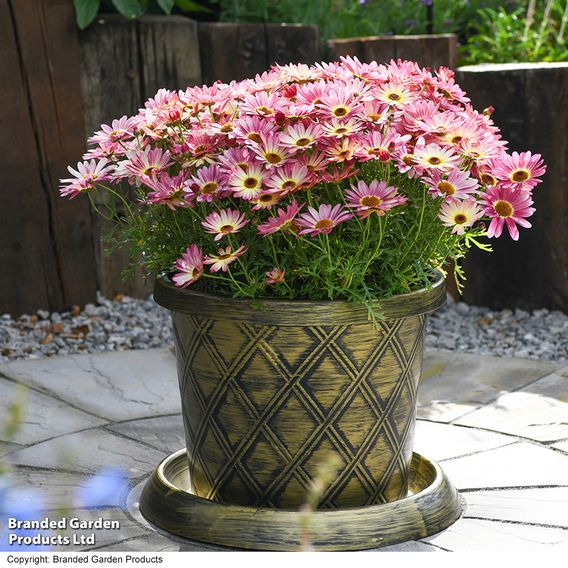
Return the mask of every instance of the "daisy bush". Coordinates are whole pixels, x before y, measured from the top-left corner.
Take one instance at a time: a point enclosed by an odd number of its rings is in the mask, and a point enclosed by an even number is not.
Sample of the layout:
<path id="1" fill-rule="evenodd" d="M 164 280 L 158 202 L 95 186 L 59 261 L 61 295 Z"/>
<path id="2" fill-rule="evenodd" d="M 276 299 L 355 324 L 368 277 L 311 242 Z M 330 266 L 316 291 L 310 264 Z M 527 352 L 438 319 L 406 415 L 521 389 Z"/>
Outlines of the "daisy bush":
<path id="1" fill-rule="evenodd" d="M 509 152 L 490 116 L 492 108 L 478 113 L 455 81 L 453 72 L 443 67 L 433 72 L 409 61 L 364 64 L 351 57 L 335 63 L 277 66 L 254 79 L 175 92 L 161 89 L 134 117 L 124 117 L 104 126 L 89 139 L 92 147 L 60 187 L 64 197 L 86 193 L 98 211 L 117 222 L 116 242 L 130 245 L 134 263 L 142 263 L 150 274 L 166 274 L 177 286 L 237 297 L 326 300 L 347 299 L 371 305 L 373 300 L 430 286 L 436 269 L 454 259 L 458 277 L 464 278 L 458 262 L 472 245 L 489 250 L 486 239 L 507 234 L 517 241 L 520 227 L 530 227 L 529 217 L 534 213 L 532 193 L 546 169 L 539 154 Z"/>

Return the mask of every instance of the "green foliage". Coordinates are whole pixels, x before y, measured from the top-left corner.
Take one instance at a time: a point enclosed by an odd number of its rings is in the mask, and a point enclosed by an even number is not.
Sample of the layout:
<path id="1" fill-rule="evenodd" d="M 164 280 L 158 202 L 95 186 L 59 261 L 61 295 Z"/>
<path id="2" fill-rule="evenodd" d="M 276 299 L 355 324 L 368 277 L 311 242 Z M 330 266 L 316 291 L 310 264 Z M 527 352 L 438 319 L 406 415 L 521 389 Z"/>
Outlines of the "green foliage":
<path id="1" fill-rule="evenodd" d="M 356 0 L 319 0 L 315 1 L 295 0 L 216 0 L 221 8 L 221 20 L 237 22 L 280 22 L 314 24 L 319 26 L 322 40 L 333 38 L 358 37 L 386 34 L 402 34 L 427 33 L 427 14 L 425 4 L 420 0 L 367 0 L 363 2 Z M 434 5 L 434 32 L 439 33 L 460 32 L 470 20 L 474 18 L 481 7 L 496 7 L 504 3 L 497 0 L 435 0 Z"/>
<path id="2" fill-rule="evenodd" d="M 101 0 L 74 0 L 77 24 L 80 29 L 84 29 L 90 25 L 103 6 L 108 11 L 116 11 L 130 19 L 135 19 L 147 13 L 151 13 L 162 12 L 169 15 L 176 6 L 180 11 L 187 13 L 211 13 L 209 9 L 198 2 L 191 0 L 105 0 L 104 4 Z"/>
<path id="3" fill-rule="evenodd" d="M 255 226 L 249 225 L 240 231 L 238 242 L 247 246 L 247 253 L 231 266 L 227 274 L 204 271 L 202 278 L 191 288 L 221 295 L 251 298 L 274 298 L 323 300 L 344 299 L 369 305 L 378 297 L 387 297 L 430 286 L 434 269 L 440 269 L 448 259 L 461 259 L 472 245 L 487 249 L 478 239 L 486 234 L 483 226 L 468 229 L 465 235 L 452 234 L 442 223 L 438 216 L 442 199 L 430 196 L 424 184 L 396 171 L 394 166 L 375 161 L 362 163 L 359 174 L 345 182 L 356 184 L 358 180 L 385 179 L 410 200 L 405 206 L 392 209 L 383 216 L 371 215 L 365 219 L 355 218 L 339 225 L 328 235 L 298 237 L 291 229 L 260 237 Z M 132 256 L 132 267 L 142 264 L 149 275 L 171 272 L 174 264 L 189 243 L 199 244 L 205 254 L 216 253 L 219 245 L 213 241 L 214 235 L 204 234 L 201 222 L 210 210 L 210 204 L 199 203 L 193 208 L 171 210 L 165 205 L 140 206 L 136 211 L 126 200 L 117 203 L 108 193 L 105 215 L 118 222 L 116 229 L 109 237 L 114 246 L 128 249 Z M 307 191 L 307 202 L 342 203 L 345 188 L 333 183 L 323 183 Z M 265 273 L 275 267 L 286 269 L 285 282 L 271 286 L 264 285 Z M 241 200 L 228 199 L 224 207 L 238 209 L 248 214 L 252 206 Z M 139 201 L 145 199 L 144 191 L 139 191 Z M 235 246 L 228 234 L 228 244 Z M 458 265 L 457 276 L 463 277 Z"/>
<path id="4" fill-rule="evenodd" d="M 469 40 L 462 53 L 465 63 L 475 64 L 488 62 L 494 63 L 557 61 L 568 61 L 568 29 L 568 0 L 532 0 L 523 2 L 514 9 L 484 9 L 480 11 L 476 32 Z"/>

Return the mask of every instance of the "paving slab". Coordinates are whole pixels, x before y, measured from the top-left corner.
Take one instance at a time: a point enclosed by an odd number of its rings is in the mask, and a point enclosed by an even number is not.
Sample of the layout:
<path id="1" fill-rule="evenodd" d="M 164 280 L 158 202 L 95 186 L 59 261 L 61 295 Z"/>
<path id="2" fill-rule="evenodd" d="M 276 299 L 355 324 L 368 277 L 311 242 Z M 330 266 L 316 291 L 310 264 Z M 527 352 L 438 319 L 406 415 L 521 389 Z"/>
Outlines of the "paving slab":
<path id="1" fill-rule="evenodd" d="M 0 458 L 2 458 L 6 456 L 11 452 L 22 447 L 20 444 L 16 444 L 11 442 L 0 441 Z"/>
<path id="2" fill-rule="evenodd" d="M 441 351 L 427 351 L 425 355 L 422 378 L 419 392 L 418 417 L 441 422 L 449 422 L 457 419 L 469 412 L 490 403 L 503 393 L 518 389 L 560 368 L 563 364 L 529 360 L 500 358 L 439 350 Z"/>
<path id="3" fill-rule="evenodd" d="M 233 550 L 223 547 L 218 547 L 202 543 L 191 543 L 189 542 L 181 543 L 169 537 L 166 537 L 154 532 L 137 538 L 113 544 L 109 546 L 104 546 L 104 551 L 129 552 L 145 552 L 149 551 L 156 552 L 205 552 L 209 551 L 224 552 L 230 552 Z"/>
<path id="4" fill-rule="evenodd" d="M 125 515 L 123 511 L 117 508 L 110 509 L 84 510 L 75 510 L 66 515 L 69 523 L 72 518 L 76 518 L 82 521 L 95 521 L 100 518 L 106 521 L 118 521 L 120 527 L 116 529 L 69 529 L 61 533 L 73 539 L 73 534 L 77 535 L 77 540 L 82 535 L 89 536 L 94 534 L 95 544 L 76 544 L 56 546 L 51 549 L 54 551 L 84 551 L 94 547 L 104 547 L 111 545 L 119 540 L 138 537 L 146 534 L 146 530 L 131 519 Z M 52 519 L 57 520 L 58 516 L 53 516 Z"/>
<path id="5" fill-rule="evenodd" d="M 550 447 L 558 449 L 568 453 L 568 440 L 563 440 L 565 441 L 561 441 L 550 444 Z"/>
<path id="6" fill-rule="evenodd" d="M 568 528 L 568 487 L 541 487 L 524 489 L 484 491 L 478 492 L 469 492 L 464 495 L 467 503 L 466 517 L 475 517 L 487 519 L 509 521 L 547 525 Z"/>
<path id="7" fill-rule="evenodd" d="M 22 415 L 18 430 L 9 441 L 24 445 L 36 443 L 63 434 L 88 428 L 106 423 L 106 420 L 96 417 L 77 409 L 70 407 L 67 403 L 36 391 L 32 389 L 23 387 L 0 377 L 0 416 L 6 416 L 9 408 L 16 400 L 21 401 Z M 0 431 L 0 437 L 5 435 Z"/>
<path id="8" fill-rule="evenodd" d="M 90 475 L 84 474 L 59 471 L 28 469 L 21 467 L 14 471 L 12 477 L 14 487 L 18 490 L 19 494 L 24 501 L 35 501 L 37 497 L 37 491 L 41 492 L 42 504 L 42 509 L 46 511 L 72 509 L 76 506 L 76 495 L 78 490 L 88 479 Z M 121 495 L 115 494 L 107 497 L 105 501 L 99 503 L 99 507 L 119 507 L 123 500 Z"/>
<path id="9" fill-rule="evenodd" d="M 127 351 L 79 355 L 63 356 L 34 360 L 16 361 L 0 366 L 0 372 L 28 384 L 34 385 L 81 409 L 86 410 L 106 419 L 119 421 L 179 412 L 181 407 L 178 385 L 175 358 L 170 349 L 150 349 L 143 351 Z"/>
<path id="10" fill-rule="evenodd" d="M 454 423 L 478 427 L 486 428 L 541 441 L 550 441 L 568 438 L 568 366 L 534 382 L 527 386 L 515 392 L 501 393 L 494 402 L 459 419 Z"/>
<path id="11" fill-rule="evenodd" d="M 91 473 L 105 467 L 113 467 L 120 468 L 131 477 L 138 477 L 149 472 L 164 458 L 166 454 L 150 447 L 98 428 L 82 432 L 63 436 L 15 452 L 10 455 L 13 464 Z"/>
<path id="12" fill-rule="evenodd" d="M 568 456 L 547 448 L 533 444 L 521 442 L 465 457 L 444 461 L 443 468 L 458 490 L 463 489 L 470 489 L 541 486 L 568 486 Z"/>
<path id="13" fill-rule="evenodd" d="M 568 531 L 561 529 L 495 521 L 462 518 L 443 532 L 422 540 L 452 551 L 480 553 L 493 552 L 507 553 L 532 552 L 554 551 L 552 550 L 565 551 L 568 544 Z"/>
<path id="14" fill-rule="evenodd" d="M 491 449 L 513 443 L 517 440 L 513 437 L 461 426 L 418 420 L 416 425 L 415 438 L 415 451 L 429 458 L 440 461 Z"/>
<path id="15" fill-rule="evenodd" d="M 181 414 L 145 419 L 136 420 L 113 425 L 108 427 L 109 430 L 116 432 L 128 437 L 150 445 L 159 450 L 170 454 L 185 447 L 185 442 L 183 424 L 183 420 Z"/>

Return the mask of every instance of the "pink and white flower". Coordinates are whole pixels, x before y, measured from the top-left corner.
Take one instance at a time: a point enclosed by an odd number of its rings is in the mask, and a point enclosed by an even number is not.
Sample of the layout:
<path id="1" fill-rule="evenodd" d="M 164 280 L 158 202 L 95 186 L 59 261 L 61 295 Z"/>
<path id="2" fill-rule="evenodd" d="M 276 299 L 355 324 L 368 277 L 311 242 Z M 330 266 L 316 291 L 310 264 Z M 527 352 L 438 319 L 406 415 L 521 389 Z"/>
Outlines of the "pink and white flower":
<path id="1" fill-rule="evenodd" d="M 499 179 L 503 181 L 503 186 L 508 187 L 514 190 L 531 190 L 543 180 L 537 179 L 546 173 L 546 168 L 540 154 L 531 154 L 531 152 L 523 152 L 521 153 L 513 152 L 512 155 L 503 154 L 492 162 L 492 166 L 493 174 Z"/>
<path id="2" fill-rule="evenodd" d="M 181 287 L 186 287 L 199 279 L 203 272 L 204 256 L 200 248 L 197 245 L 193 244 L 186 249 L 181 258 L 178 259 L 175 264 L 175 269 L 177 272 L 172 278 L 176 286 Z"/>
<path id="3" fill-rule="evenodd" d="M 223 236 L 238 232 L 249 223 L 244 214 L 234 210 L 222 210 L 218 212 L 215 211 L 208 215 L 206 219 L 201 223 L 207 232 L 216 235 L 214 239 L 215 241 L 219 241 Z"/>
<path id="4" fill-rule="evenodd" d="M 453 149 L 445 148 L 434 143 L 423 146 L 417 146 L 414 153 L 414 161 L 417 166 L 429 170 L 438 170 L 442 172 L 448 172 L 460 165 L 460 157 L 455 153 Z"/>
<path id="5" fill-rule="evenodd" d="M 208 255 L 204 261 L 204 264 L 210 265 L 210 271 L 214 273 L 220 271 L 227 272 L 230 264 L 237 260 L 240 256 L 246 252 L 247 248 L 243 244 L 237 249 L 233 251 L 231 246 L 219 249 L 217 255 Z"/>
<path id="6" fill-rule="evenodd" d="M 435 170 L 431 171 L 429 176 L 424 178 L 424 181 L 429 188 L 428 190 L 430 194 L 442 197 L 446 200 L 457 199 L 466 199 L 470 196 L 478 193 L 479 184 L 477 180 L 471 177 L 467 171 L 462 171 L 454 167 L 446 176 L 440 172 Z"/>
<path id="7" fill-rule="evenodd" d="M 366 182 L 360 180 L 357 186 L 351 186 L 351 190 L 346 191 L 347 206 L 355 211 L 360 218 L 365 218 L 374 213 L 380 216 L 384 216 L 386 212 L 396 206 L 405 204 L 408 200 L 405 196 L 397 195 L 397 188 L 389 185 L 384 181 L 373 180 L 368 186 Z"/>
<path id="8" fill-rule="evenodd" d="M 265 273 L 265 285 L 272 285 L 284 282 L 285 276 L 285 270 L 276 267 L 271 270 Z"/>
<path id="9" fill-rule="evenodd" d="M 304 227 L 297 235 L 309 234 L 311 236 L 315 236 L 319 234 L 330 234 L 333 229 L 341 223 L 350 219 L 353 215 L 344 209 L 340 203 L 334 206 L 328 204 L 321 204 L 318 210 L 312 207 L 308 207 L 308 211 L 298 217 L 296 221 L 299 227 Z"/>
<path id="10" fill-rule="evenodd" d="M 259 234 L 264 235 L 272 234 L 278 231 L 290 228 L 294 228 L 295 220 L 301 208 L 295 201 L 292 201 L 290 205 L 285 209 L 278 208 L 277 215 L 268 219 L 265 223 L 258 225 L 257 229 Z"/>
<path id="11" fill-rule="evenodd" d="M 499 237 L 502 233 L 505 224 L 510 235 L 513 240 L 519 240 L 519 233 L 517 225 L 528 228 L 532 225 L 525 219 L 532 215 L 535 210 L 532 206 L 533 202 L 531 193 L 528 191 L 517 191 L 509 187 L 497 186 L 489 189 L 484 196 L 485 203 L 484 212 L 488 217 L 492 219 L 488 229 L 488 238 Z"/>
<path id="12" fill-rule="evenodd" d="M 471 227 L 482 216 L 482 212 L 476 200 L 474 199 L 467 199 L 462 201 L 450 198 L 442 204 L 439 216 L 445 227 L 452 227 L 452 233 L 460 235 L 464 234 L 466 228 Z"/>
<path id="13" fill-rule="evenodd" d="M 106 158 L 102 158 L 100 161 L 92 160 L 77 163 L 76 170 L 68 165 L 68 170 L 74 177 L 60 180 L 60 195 L 74 198 L 79 194 L 93 189 L 97 183 L 113 179 L 111 175 L 115 168 Z"/>

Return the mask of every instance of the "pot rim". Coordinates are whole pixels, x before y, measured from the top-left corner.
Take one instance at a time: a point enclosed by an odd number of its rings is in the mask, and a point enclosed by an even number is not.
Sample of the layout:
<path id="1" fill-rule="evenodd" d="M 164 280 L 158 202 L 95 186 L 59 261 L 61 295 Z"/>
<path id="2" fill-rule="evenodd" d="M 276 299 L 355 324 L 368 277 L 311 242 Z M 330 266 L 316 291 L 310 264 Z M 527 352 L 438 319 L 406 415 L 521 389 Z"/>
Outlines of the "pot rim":
<path id="1" fill-rule="evenodd" d="M 176 287 L 166 275 L 156 277 L 154 288 L 154 301 L 173 312 L 211 319 L 238 320 L 255 324 L 303 327 L 318 325 L 329 325 L 363 323 L 369 322 L 368 310 L 364 305 L 342 300 L 331 301 L 258 299 L 254 300 L 221 296 Z M 376 307 L 386 320 L 391 320 L 431 313 L 446 303 L 446 289 L 444 276 L 436 269 L 436 279 L 430 287 L 380 300 L 376 299 Z"/>

